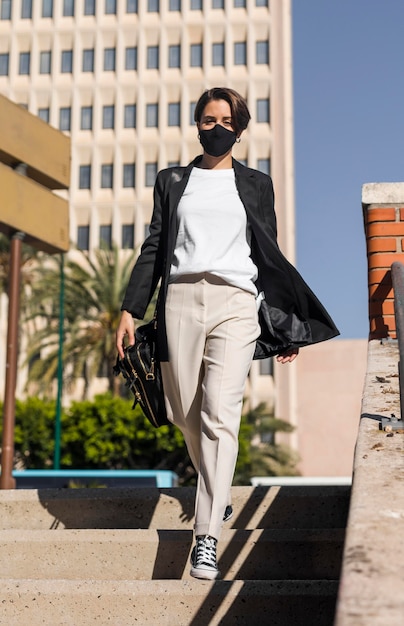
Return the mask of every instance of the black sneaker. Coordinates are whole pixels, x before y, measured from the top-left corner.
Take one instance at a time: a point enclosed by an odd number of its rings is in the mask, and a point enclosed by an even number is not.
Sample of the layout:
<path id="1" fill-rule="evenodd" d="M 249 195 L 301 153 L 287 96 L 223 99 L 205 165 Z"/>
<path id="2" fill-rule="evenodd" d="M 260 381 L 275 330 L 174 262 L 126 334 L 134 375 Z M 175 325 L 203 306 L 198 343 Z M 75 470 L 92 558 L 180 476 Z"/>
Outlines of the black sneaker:
<path id="1" fill-rule="evenodd" d="M 218 577 L 220 573 L 217 566 L 216 557 L 216 549 L 217 541 L 215 538 L 206 535 L 196 537 L 196 545 L 193 549 L 191 555 L 191 566 L 190 575 L 199 579 L 214 580 Z"/>
<path id="2" fill-rule="evenodd" d="M 233 509 L 232 505 L 227 505 L 225 511 L 223 518 L 223 522 L 226 522 L 232 518 L 233 514 Z"/>

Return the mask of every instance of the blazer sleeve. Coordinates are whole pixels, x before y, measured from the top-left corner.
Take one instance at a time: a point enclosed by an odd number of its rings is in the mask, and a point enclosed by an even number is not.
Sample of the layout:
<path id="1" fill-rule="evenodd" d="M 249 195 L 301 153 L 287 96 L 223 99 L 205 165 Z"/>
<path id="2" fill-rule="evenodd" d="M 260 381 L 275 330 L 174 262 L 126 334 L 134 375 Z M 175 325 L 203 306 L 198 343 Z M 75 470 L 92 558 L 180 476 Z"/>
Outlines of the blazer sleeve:
<path id="1" fill-rule="evenodd" d="M 121 310 L 129 311 L 135 318 L 142 319 L 150 302 L 162 274 L 163 262 L 162 239 L 163 187 L 163 179 L 160 172 L 157 178 L 154 188 L 154 197 L 153 210 L 149 233 L 141 248 L 140 254 L 133 268 L 126 291 L 122 305 Z"/>

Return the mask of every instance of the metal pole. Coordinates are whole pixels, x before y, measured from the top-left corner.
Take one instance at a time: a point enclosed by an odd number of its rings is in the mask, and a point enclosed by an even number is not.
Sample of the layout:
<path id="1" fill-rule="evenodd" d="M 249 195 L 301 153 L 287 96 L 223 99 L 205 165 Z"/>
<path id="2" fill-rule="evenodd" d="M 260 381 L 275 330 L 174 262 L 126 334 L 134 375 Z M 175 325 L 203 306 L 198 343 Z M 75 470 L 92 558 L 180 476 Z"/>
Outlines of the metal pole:
<path id="1" fill-rule="evenodd" d="M 18 349 L 18 330 L 20 299 L 20 273 L 22 241 L 25 235 L 21 232 L 17 232 L 11 237 L 10 256 L 10 273 L 8 319 L 7 344 L 5 388 L 1 464 L 0 489 L 15 489 L 15 480 L 12 475 L 14 456 L 14 434 L 15 412 L 15 395 L 17 375 Z"/>
<path id="2" fill-rule="evenodd" d="M 401 418 L 403 421 L 404 413 L 404 364 L 402 361 L 404 358 L 404 265 L 399 262 L 394 262 L 391 266 L 392 281 L 394 292 L 394 308 L 396 327 L 396 332 L 399 350 L 399 362 L 398 366 L 399 376 L 400 400 L 400 406 Z"/>
<path id="3" fill-rule="evenodd" d="M 62 397 L 63 381 L 63 346 L 64 308 L 64 255 L 61 253 L 60 278 L 59 316 L 59 338 L 58 359 L 57 382 L 57 399 L 56 408 L 55 431 L 54 454 L 54 469 L 60 469 L 61 424 Z"/>

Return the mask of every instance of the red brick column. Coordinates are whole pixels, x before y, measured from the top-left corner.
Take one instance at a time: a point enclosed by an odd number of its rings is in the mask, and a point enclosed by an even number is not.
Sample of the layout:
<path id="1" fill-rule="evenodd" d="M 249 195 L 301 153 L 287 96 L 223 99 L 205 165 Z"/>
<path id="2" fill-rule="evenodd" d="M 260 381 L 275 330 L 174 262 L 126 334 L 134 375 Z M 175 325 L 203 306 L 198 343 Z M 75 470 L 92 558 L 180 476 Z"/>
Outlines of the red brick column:
<path id="1" fill-rule="evenodd" d="M 370 339 L 387 338 L 385 337 L 396 338 L 396 328 L 394 314 L 394 297 L 391 278 L 391 264 L 396 261 L 404 262 L 404 192 L 404 183 L 381 183 L 364 185 L 362 195 L 362 200 L 367 248 L 368 268 Z"/>

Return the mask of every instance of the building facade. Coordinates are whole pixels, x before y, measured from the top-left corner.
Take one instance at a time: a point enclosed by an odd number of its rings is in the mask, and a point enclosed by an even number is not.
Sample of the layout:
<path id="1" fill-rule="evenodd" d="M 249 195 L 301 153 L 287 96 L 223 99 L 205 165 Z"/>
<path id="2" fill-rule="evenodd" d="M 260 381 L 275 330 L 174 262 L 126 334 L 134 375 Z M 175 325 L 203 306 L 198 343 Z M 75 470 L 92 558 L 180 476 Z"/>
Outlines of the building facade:
<path id="1" fill-rule="evenodd" d="M 193 118 L 195 103 L 204 89 L 214 86 L 230 86 L 246 97 L 253 120 L 235 150 L 235 157 L 245 164 L 272 175 L 275 186 L 280 248 L 294 262 L 294 207 L 291 1 L 285 0 L 0 0 L 0 92 L 71 137 L 70 238 L 80 249 L 91 250 L 103 242 L 137 250 L 144 239 L 151 218 L 153 185 L 158 170 L 176 164 L 185 165 L 201 151 Z M 248 392 L 252 406 L 262 401 L 275 405 L 278 416 L 296 423 L 296 388 L 294 367 L 274 368 L 271 361 L 253 363 Z M 4 295 L 0 320 L 2 345 L 6 341 Z M 19 395 L 23 394 L 24 377 L 20 376 Z M 0 363 L 0 379 L 4 381 L 4 365 Z"/>

